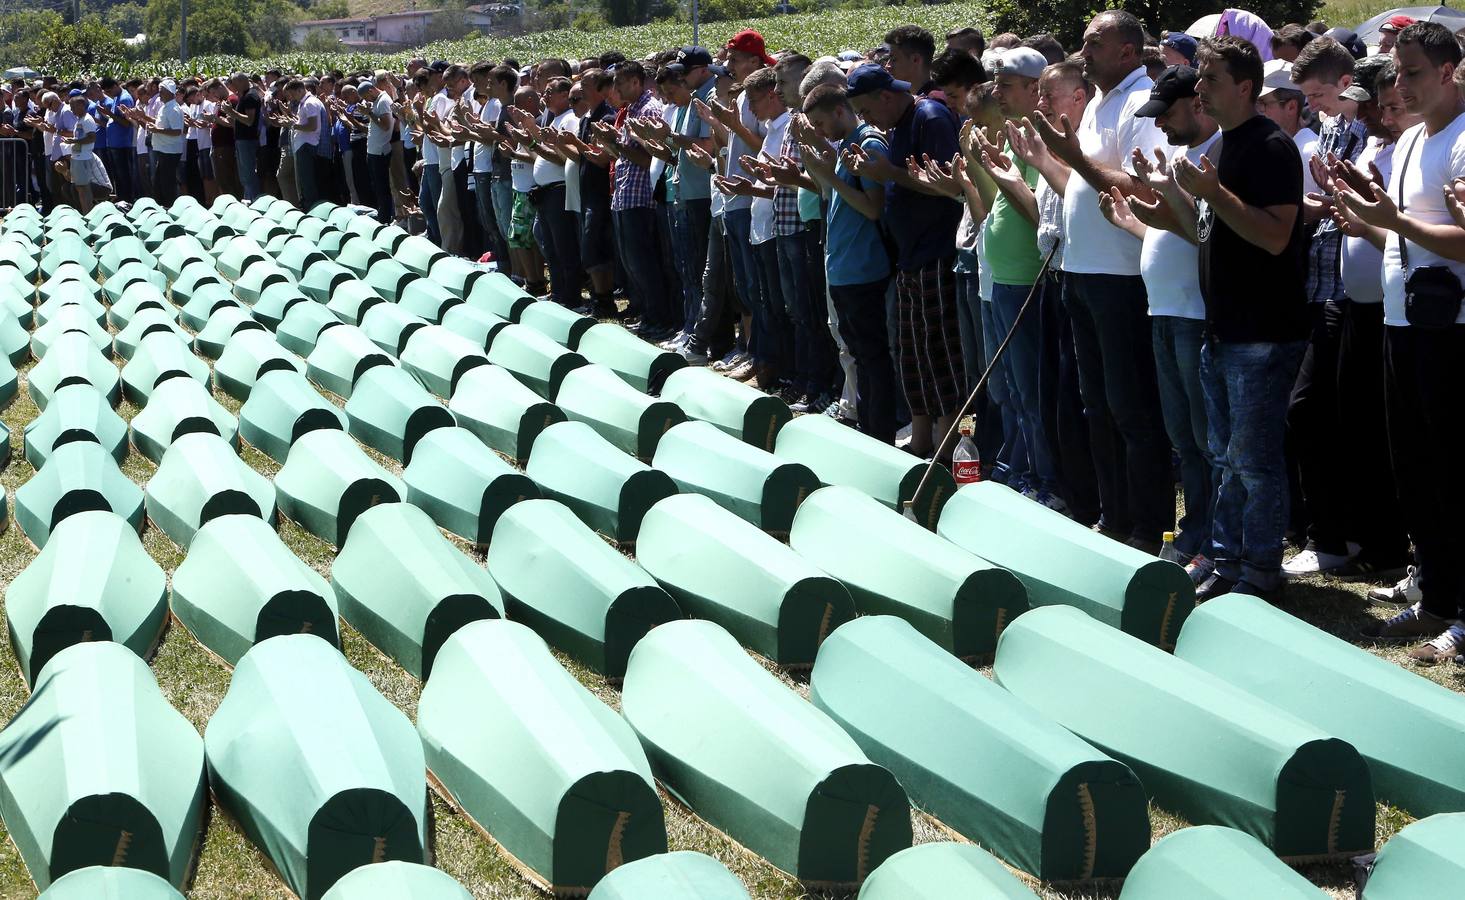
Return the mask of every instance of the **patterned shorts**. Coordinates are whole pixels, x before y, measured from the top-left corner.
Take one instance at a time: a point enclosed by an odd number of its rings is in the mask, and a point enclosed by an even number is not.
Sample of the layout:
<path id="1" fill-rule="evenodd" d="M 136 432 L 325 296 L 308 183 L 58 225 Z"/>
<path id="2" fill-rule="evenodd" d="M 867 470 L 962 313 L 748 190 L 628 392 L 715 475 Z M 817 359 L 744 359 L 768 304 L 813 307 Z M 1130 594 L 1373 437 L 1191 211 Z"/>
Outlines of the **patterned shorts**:
<path id="1" fill-rule="evenodd" d="M 914 271 L 900 271 L 896 275 L 897 341 L 897 366 L 911 414 L 938 417 L 957 412 L 964 400 L 961 350 L 956 300 L 956 281 L 952 258 L 943 258 Z"/>

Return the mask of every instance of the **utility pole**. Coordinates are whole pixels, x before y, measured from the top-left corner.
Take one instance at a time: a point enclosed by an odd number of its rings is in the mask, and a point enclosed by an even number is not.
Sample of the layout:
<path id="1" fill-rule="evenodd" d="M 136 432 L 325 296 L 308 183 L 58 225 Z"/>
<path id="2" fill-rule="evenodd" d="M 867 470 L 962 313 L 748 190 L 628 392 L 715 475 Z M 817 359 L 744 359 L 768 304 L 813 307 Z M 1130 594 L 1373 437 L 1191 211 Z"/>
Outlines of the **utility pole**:
<path id="1" fill-rule="evenodd" d="M 181 27 L 180 34 L 180 61 L 186 63 L 188 59 L 188 43 L 187 26 L 189 6 L 189 0 L 180 0 Z"/>
<path id="2" fill-rule="evenodd" d="M 699 19 L 699 0 L 692 0 L 693 36 L 692 42 L 694 46 L 700 46 L 699 31 L 700 20 Z"/>

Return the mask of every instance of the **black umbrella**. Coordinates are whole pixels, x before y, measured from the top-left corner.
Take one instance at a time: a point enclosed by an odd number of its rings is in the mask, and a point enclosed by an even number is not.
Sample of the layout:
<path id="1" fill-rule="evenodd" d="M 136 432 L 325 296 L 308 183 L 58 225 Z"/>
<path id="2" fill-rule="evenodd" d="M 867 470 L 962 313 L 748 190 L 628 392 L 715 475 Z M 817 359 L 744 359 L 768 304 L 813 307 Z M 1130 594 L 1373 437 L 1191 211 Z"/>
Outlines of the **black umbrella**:
<path id="1" fill-rule="evenodd" d="M 1465 11 L 1442 6 L 1422 6 L 1390 9 L 1371 18 L 1356 28 L 1357 35 L 1365 44 L 1375 45 L 1379 44 L 1380 26 L 1396 15 L 1406 15 L 1418 21 L 1428 21 L 1438 23 L 1453 31 L 1465 26 Z"/>

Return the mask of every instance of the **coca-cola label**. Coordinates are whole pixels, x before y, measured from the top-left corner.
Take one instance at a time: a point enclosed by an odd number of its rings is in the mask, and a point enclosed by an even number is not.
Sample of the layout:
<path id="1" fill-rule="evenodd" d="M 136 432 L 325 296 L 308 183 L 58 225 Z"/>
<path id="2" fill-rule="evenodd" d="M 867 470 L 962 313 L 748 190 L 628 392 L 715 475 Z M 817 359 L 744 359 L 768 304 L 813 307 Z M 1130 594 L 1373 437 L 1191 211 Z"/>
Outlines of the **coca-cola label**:
<path id="1" fill-rule="evenodd" d="M 981 481 L 980 460 L 956 460 L 954 464 L 954 478 L 957 484 L 967 484 Z"/>

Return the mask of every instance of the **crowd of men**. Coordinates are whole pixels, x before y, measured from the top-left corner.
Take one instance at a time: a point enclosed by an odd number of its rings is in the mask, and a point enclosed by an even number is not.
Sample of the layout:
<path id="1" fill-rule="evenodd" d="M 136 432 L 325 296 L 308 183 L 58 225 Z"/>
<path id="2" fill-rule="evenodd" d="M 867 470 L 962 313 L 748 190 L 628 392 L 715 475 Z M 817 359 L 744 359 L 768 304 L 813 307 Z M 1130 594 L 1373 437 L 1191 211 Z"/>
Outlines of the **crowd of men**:
<path id="1" fill-rule="evenodd" d="M 1050 35 L 993 37 L 969 27 L 937 40 L 917 25 L 893 29 L 878 50 L 811 59 L 791 48 L 771 55 L 757 31 L 741 31 L 716 52 L 689 45 L 649 57 L 462 64 L 416 60 L 402 73 L 237 74 L 229 79 L 14 83 L 0 95 L 0 134 L 29 140 L 33 170 L 14 198 L 88 207 L 94 199 L 273 194 L 307 209 L 322 199 L 362 205 L 467 257 L 491 259 L 532 293 L 600 318 L 613 317 L 688 359 L 787 398 L 798 412 L 836 416 L 885 443 L 909 426 L 908 453 L 949 463 L 948 433 L 978 382 L 976 439 L 986 475 L 1115 539 L 1154 553 L 1168 531 L 1203 600 L 1230 591 L 1279 600 L 1286 579 L 1313 574 L 1374 581 L 1373 601 L 1401 608 L 1370 634 L 1413 644 L 1411 658 L 1429 664 L 1465 653 L 1465 578 L 1450 560 L 1465 551 L 1465 470 L 1450 458 L 1465 412 L 1465 106 L 1461 43 L 1444 26 L 1395 16 L 1371 51 L 1350 30 L 1288 24 L 1274 30 L 1248 14 L 1228 10 L 1213 37 L 1149 31 L 1131 13 L 1098 13 L 1073 53 Z"/>

